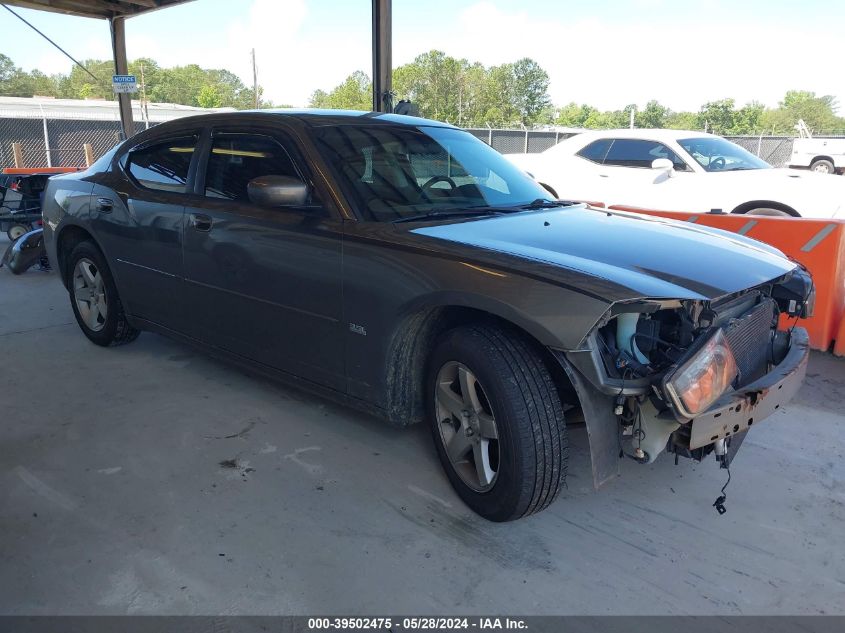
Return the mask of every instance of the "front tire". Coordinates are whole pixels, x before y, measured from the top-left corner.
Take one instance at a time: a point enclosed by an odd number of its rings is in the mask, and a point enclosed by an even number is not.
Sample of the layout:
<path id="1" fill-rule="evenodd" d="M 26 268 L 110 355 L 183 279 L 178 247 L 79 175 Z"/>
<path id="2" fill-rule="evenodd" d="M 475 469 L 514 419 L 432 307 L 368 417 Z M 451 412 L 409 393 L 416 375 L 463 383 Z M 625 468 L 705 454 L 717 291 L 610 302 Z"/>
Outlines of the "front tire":
<path id="1" fill-rule="evenodd" d="M 75 247 L 68 258 L 67 267 L 70 276 L 68 286 L 71 304 L 76 320 L 86 337 L 94 343 L 101 346 L 121 345 L 135 340 L 141 332 L 129 324 L 124 313 L 113 278 L 104 257 L 96 245 L 89 241 L 82 241 Z"/>
<path id="2" fill-rule="evenodd" d="M 438 456 L 454 489 L 467 505 L 484 518 L 497 522 L 514 520 L 543 510 L 553 502 L 565 482 L 568 458 L 568 444 L 562 406 L 551 374 L 537 351 L 520 334 L 489 325 L 474 325 L 454 329 L 442 335 L 430 358 L 427 385 L 428 416 Z"/>

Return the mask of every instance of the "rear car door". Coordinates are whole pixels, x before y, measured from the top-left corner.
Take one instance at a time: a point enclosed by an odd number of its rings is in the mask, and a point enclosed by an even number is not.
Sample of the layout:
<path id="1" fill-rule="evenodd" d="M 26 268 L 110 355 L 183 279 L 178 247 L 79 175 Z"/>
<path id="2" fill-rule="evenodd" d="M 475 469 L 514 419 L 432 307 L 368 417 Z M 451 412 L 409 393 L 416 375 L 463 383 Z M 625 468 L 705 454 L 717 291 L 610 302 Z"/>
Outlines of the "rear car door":
<path id="1" fill-rule="evenodd" d="M 114 272 L 122 300 L 131 315 L 174 330 L 182 330 L 182 218 L 186 199 L 189 195 L 191 171 L 200 134 L 199 130 L 176 133 L 172 136 L 158 138 L 134 147 L 118 159 L 116 171 L 94 185 L 91 201 L 91 222 L 94 232 L 110 262 L 114 262 Z"/>
<path id="2" fill-rule="evenodd" d="M 342 328 L 342 221 L 333 207 L 324 203 L 330 197 L 315 189 L 313 176 L 291 136 L 274 126 L 263 129 L 251 126 L 247 129 L 217 127 L 206 141 L 196 189 L 201 198 L 186 208 L 184 231 L 184 251 L 186 294 L 193 336 L 212 345 L 324 385 L 341 390 L 345 387 Z M 251 179 L 268 175 L 294 177 L 309 184 L 311 194 L 305 205 L 269 208 L 252 202 L 246 189 Z"/>

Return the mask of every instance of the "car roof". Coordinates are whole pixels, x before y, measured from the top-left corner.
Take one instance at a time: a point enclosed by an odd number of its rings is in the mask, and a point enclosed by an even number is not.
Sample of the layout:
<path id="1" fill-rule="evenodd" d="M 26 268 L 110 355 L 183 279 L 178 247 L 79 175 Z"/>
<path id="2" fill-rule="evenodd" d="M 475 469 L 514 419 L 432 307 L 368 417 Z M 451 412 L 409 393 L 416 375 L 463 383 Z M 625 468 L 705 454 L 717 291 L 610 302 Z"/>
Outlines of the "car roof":
<path id="1" fill-rule="evenodd" d="M 714 135 L 699 131 L 667 129 L 657 128 L 625 128 L 621 129 L 589 130 L 572 137 L 585 142 L 605 138 L 634 139 L 642 139 L 666 142 L 689 138 L 713 138 Z"/>
<path id="2" fill-rule="evenodd" d="M 266 117 L 269 121 L 275 117 L 297 122 L 313 127 L 318 127 L 349 124 L 384 124 L 403 125 L 417 127 L 421 126 L 455 128 L 450 124 L 423 118 L 397 114 L 348 110 L 314 109 L 262 109 L 258 110 L 248 110 L 220 113 L 210 113 L 175 119 L 156 127 L 165 125 L 169 128 L 180 127 L 213 120 L 217 124 L 229 122 L 234 123 L 250 119 L 254 121 Z"/>

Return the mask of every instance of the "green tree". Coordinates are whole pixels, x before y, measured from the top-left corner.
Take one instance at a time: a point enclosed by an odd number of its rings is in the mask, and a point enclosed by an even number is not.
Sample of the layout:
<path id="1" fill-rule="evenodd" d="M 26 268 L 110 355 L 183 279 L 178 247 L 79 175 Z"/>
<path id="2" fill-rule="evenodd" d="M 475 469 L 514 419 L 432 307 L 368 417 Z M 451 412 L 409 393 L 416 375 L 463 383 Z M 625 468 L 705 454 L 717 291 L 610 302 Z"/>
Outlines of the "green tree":
<path id="1" fill-rule="evenodd" d="M 0 53 L 0 87 L 4 86 L 5 83 L 12 79 L 12 78 L 19 70 L 14 64 L 11 58 L 10 58 L 4 54 Z"/>
<path id="2" fill-rule="evenodd" d="M 792 90 L 787 92 L 779 108 L 786 114 L 778 122 L 782 132 L 792 132 L 799 119 L 804 121 L 809 128 L 817 132 L 822 131 L 831 131 L 841 126 L 841 120 L 836 116 L 835 111 L 837 105 L 835 97 L 829 95 L 818 96 L 813 92 Z M 783 129 L 789 124 L 790 130 Z"/>
<path id="3" fill-rule="evenodd" d="M 697 113 L 689 112 L 670 112 L 666 119 L 665 127 L 670 129 L 685 130 L 695 130 L 699 129 L 699 117 Z"/>
<path id="4" fill-rule="evenodd" d="M 335 109 L 372 110 L 372 85 L 369 77 L 362 71 L 356 71 L 350 75 L 338 86 L 328 93 L 318 90 L 311 94 L 310 107 Z"/>
<path id="5" fill-rule="evenodd" d="M 650 100 L 641 111 L 637 111 L 635 117 L 635 126 L 641 128 L 665 128 L 670 112 L 668 108 L 663 106 L 656 100 Z"/>
<path id="6" fill-rule="evenodd" d="M 514 125 L 520 123 L 520 113 L 514 105 L 516 100 L 514 94 L 516 89 L 512 63 L 489 68 L 487 80 L 485 83 L 483 97 L 485 122 L 495 126 Z"/>
<path id="7" fill-rule="evenodd" d="M 733 125 L 729 133 L 735 135 L 745 135 L 758 133 L 761 129 L 761 121 L 765 108 L 760 102 L 751 102 L 735 112 Z"/>
<path id="8" fill-rule="evenodd" d="M 527 125 L 539 122 L 540 115 L 552 103 L 548 93 L 549 77 L 546 71 L 536 62 L 529 58 L 521 58 L 510 67 L 513 74 L 513 105 L 519 116 L 522 124 Z"/>
<path id="9" fill-rule="evenodd" d="M 197 97 L 197 102 L 200 107 L 207 108 L 219 108 L 222 103 L 222 99 L 215 86 L 209 85 L 205 85 L 201 89 Z"/>
<path id="10" fill-rule="evenodd" d="M 81 63 L 94 77 L 90 75 L 78 66 L 74 65 L 68 75 L 62 76 L 58 83 L 58 96 L 72 99 L 95 98 L 113 100 L 115 96 L 112 90 L 112 76 L 114 72 L 113 62 L 108 61 L 88 59 Z"/>
<path id="11" fill-rule="evenodd" d="M 479 87 L 476 82 L 477 78 L 477 69 L 470 74 L 470 64 L 465 60 L 459 60 L 449 56 L 441 51 L 433 50 L 416 57 L 413 62 L 399 67 L 393 73 L 394 91 L 398 98 L 410 99 L 419 107 L 421 115 L 433 119 L 460 124 L 474 116 L 469 113 L 467 106 L 475 101 Z"/>
<path id="12" fill-rule="evenodd" d="M 8 56 L 0 54 L 0 94 L 7 96 L 31 97 L 36 96 L 56 96 L 58 92 L 58 78 L 48 76 L 36 69 L 28 73 L 16 66 Z"/>
<path id="13" fill-rule="evenodd" d="M 579 105 L 574 102 L 572 102 L 558 109 L 555 124 L 570 127 L 584 127 L 585 122 L 589 117 L 595 108 L 585 104 Z"/>
<path id="14" fill-rule="evenodd" d="M 718 134 L 729 134 L 734 126 L 735 106 L 735 99 L 723 99 L 704 104 L 701 108 L 698 115 L 698 127 L 707 129 L 707 131 Z"/>

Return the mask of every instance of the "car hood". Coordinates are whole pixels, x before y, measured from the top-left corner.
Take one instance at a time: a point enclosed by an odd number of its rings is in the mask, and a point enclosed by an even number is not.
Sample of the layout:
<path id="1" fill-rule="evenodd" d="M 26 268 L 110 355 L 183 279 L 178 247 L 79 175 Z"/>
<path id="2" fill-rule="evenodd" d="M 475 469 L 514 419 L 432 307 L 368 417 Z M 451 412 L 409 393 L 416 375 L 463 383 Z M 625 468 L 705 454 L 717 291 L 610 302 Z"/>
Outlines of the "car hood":
<path id="1" fill-rule="evenodd" d="M 414 233 L 497 252 L 507 256 L 503 265 L 518 266 L 512 262 L 524 261 L 534 276 L 540 272 L 554 280 L 557 271 L 565 271 L 569 284 L 574 278 L 582 290 L 600 295 L 611 301 L 642 298 L 711 299 L 759 285 L 780 277 L 794 269 L 796 265 L 771 246 L 731 233 L 671 220 L 622 212 L 607 212 L 578 205 L 559 209 L 528 211 L 464 222 L 417 228 Z M 545 265 L 538 270 L 536 263 L 541 262 Z"/>

